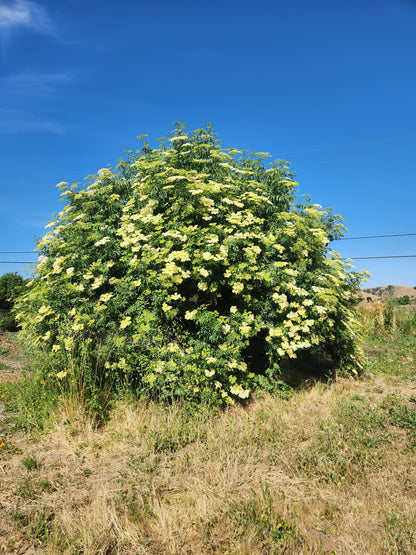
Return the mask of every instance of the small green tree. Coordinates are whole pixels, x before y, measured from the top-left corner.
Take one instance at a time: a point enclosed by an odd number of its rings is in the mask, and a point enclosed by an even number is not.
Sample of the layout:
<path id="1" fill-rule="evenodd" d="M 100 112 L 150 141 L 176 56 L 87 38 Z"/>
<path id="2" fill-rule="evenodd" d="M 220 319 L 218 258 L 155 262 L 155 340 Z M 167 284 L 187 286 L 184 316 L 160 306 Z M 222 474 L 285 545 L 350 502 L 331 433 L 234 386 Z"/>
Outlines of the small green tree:
<path id="1" fill-rule="evenodd" d="M 87 186 L 59 184 L 66 205 L 38 246 L 42 256 L 26 294 L 19 304 L 19 318 L 27 335 L 55 357 L 54 367 L 63 377 L 68 359 L 88 363 L 96 376 L 105 381 L 120 381 L 142 394 L 224 403 L 247 397 L 255 387 L 268 387 L 281 376 L 283 364 L 300 353 L 321 351 L 342 368 L 357 371 L 354 295 L 363 275 L 349 272 L 349 267 L 327 244 L 344 234 L 340 217 L 308 201 L 296 202 L 294 190 L 297 185 L 285 161 L 266 162 L 269 155 L 222 148 L 211 126 L 189 133 L 179 123 L 171 136 L 160 141 L 160 148 L 152 148 L 145 140 L 142 149 L 119 163 L 115 171 L 104 169 L 89 177 Z"/>
<path id="2" fill-rule="evenodd" d="M 22 291 L 25 283 L 25 279 L 20 275 L 16 272 L 11 272 L 3 274 L 0 278 L 0 310 L 9 310 L 14 306 L 14 302 L 17 297 Z"/>
<path id="3" fill-rule="evenodd" d="M 17 331 L 17 324 L 15 319 L 11 312 L 11 310 L 17 297 L 22 291 L 26 280 L 16 272 L 10 272 L 0 276 L 0 329 L 6 331 Z"/>

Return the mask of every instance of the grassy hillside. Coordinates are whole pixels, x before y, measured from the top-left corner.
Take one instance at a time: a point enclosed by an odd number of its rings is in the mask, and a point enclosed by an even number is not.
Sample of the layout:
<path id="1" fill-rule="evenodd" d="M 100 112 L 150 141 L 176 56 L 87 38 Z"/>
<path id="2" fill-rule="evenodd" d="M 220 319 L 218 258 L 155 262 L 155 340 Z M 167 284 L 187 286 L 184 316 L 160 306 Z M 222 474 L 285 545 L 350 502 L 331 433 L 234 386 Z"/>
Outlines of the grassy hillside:
<path id="1" fill-rule="evenodd" d="M 389 330 L 369 311 L 362 315 L 366 338 L 363 344 L 365 371 L 360 379 L 338 377 L 305 383 L 296 391 L 287 391 L 284 396 L 263 395 L 244 406 L 235 406 L 226 411 L 190 413 L 175 405 L 168 407 L 120 400 L 110 411 L 108 420 L 99 423 L 87 415 L 76 398 L 58 400 L 56 411 L 51 413 L 46 380 L 39 375 L 35 384 L 29 375 L 15 384 L 1 383 L 0 466 L 2 470 L 0 481 L 0 552 L 67 553 L 203 554 L 328 553 L 416 553 L 416 356 L 414 326 L 399 327 L 400 319 Z"/>
<path id="2" fill-rule="evenodd" d="M 388 296 L 395 298 L 400 298 L 408 296 L 412 300 L 416 299 L 416 288 L 407 286 L 397 286 L 389 285 L 385 286 L 361 289 L 364 299 L 379 300 Z"/>

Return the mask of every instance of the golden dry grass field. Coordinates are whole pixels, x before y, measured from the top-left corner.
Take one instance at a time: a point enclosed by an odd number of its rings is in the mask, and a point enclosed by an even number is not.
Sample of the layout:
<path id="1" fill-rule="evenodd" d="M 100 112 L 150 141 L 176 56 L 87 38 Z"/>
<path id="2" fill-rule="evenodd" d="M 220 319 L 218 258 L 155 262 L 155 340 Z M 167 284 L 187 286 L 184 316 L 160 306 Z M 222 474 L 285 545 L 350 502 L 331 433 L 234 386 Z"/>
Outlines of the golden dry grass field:
<path id="1" fill-rule="evenodd" d="M 179 406 L 162 407 L 155 404 L 120 401 L 112 408 L 108 420 L 97 426 L 76 401 L 61 400 L 55 413 L 38 426 L 32 420 L 42 413 L 42 379 L 31 401 L 39 407 L 20 415 L 23 385 L 0 384 L 2 405 L 0 419 L 0 553 L 143 554 L 259 554 L 286 553 L 358 554 L 416 553 L 416 360 L 415 335 L 398 330 L 368 333 L 363 347 L 365 371 L 360 379 L 339 377 L 305 384 L 286 396 L 262 395 L 244 406 L 235 406 L 225 411 L 189 413 Z M 3 343 L 3 373 L 7 363 L 7 341 Z"/>

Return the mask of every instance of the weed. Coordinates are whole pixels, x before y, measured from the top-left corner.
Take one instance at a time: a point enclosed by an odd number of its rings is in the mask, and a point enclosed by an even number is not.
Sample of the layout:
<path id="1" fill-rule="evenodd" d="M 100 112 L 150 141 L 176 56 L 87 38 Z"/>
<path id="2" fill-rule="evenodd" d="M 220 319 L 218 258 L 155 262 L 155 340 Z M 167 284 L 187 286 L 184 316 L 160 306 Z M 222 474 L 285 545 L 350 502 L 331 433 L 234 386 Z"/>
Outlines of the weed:
<path id="1" fill-rule="evenodd" d="M 371 407 L 365 398 L 355 394 L 351 399 L 342 402 L 334 409 L 330 418 L 321 422 L 313 443 L 303 450 L 299 450 L 297 454 L 297 463 L 299 468 L 309 476 L 318 476 L 322 481 L 339 483 L 340 479 L 348 477 L 350 481 L 358 480 L 369 470 L 379 468 L 383 463 L 383 459 L 386 443 L 390 440 L 392 433 L 388 427 L 388 414 L 379 407 Z"/>
<path id="2" fill-rule="evenodd" d="M 411 449 L 416 449 L 416 408 L 407 406 L 409 405 L 400 401 L 397 405 L 393 405 L 390 409 L 390 415 L 392 423 L 397 426 L 406 429 L 408 433 L 409 443 Z"/>
<path id="3" fill-rule="evenodd" d="M 1 453 L 2 452 L 9 455 L 18 455 L 23 453 L 23 450 L 12 443 L 11 443 L 8 439 L 4 444 L 1 449 Z"/>
<path id="4" fill-rule="evenodd" d="M 8 401 L 7 411 L 14 413 L 11 418 L 13 425 L 13 429 L 16 431 L 42 430 L 45 423 L 52 415 L 56 409 L 58 400 L 58 393 L 53 388 L 51 383 L 45 379 L 43 373 L 34 367 L 25 369 L 21 378 L 15 383 L 10 383 L 6 385 L 6 390 Z"/>
<path id="5" fill-rule="evenodd" d="M 297 529 L 295 518 L 293 516 L 289 519 L 283 518 L 275 505 L 274 497 L 267 485 L 261 485 L 259 490 L 253 490 L 249 496 L 240 500 L 234 500 L 230 501 L 226 517 L 232 530 L 236 539 L 240 539 L 254 536 L 257 544 L 263 552 L 273 552 L 277 546 L 283 544 L 289 539 L 292 547 L 296 543 Z"/>
<path id="6" fill-rule="evenodd" d="M 40 480 L 37 485 L 37 488 L 39 492 L 51 492 L 56 491 L 56 487 L 49 481 L 47 480 Z"/>
<path id="7" fill-rule="evenodd" d="M 388 535 L 389 545 L 394 551 L 394 553 L 412 553 L 416 552 L 416 538 L 415 534 L 416 526 L 416 519 L 410 517 L 404 514 L 400 514 L 395 511 L 388 512 L 383 512 L 385 529 Z"/>
<path id="8" fill-rule="evenodd" d="M 14 523 L 16 527 L 21 528 L 27 526 L 29 523 L 29 517 L 26 515 L 18 511 L 14 511 L 11 515 L 12 522 Z"/>
<path id="9" fill-rule="evenodd" d="M 50 531 L 51 525 L 53 521 L 55 516 L 53 512 L 47 509 L 44 508 L 34 511 L 31 515 L 30 523 L 31 521 L 30 530 L 27 537 L 43 542 L 47 541 Z"/>
<path id="10" fill-rule="evenodd" d="M 21 462 L 25 468 L 29 471 L 36 470 L 39 466 L 39 464 L 35 456 L 31 455 L 28 455 L 28 456 L 21 459 Z"/>
<path id="11" fill-rule="evenodd" d="M 16 491 L 16 493 L 20 498 L 25 499 L 34 499 L 36 496 L 36 489 L 33 484 L 30 478 L 28 477 L 24 477 L 22 482 L 19 486 Z"/>

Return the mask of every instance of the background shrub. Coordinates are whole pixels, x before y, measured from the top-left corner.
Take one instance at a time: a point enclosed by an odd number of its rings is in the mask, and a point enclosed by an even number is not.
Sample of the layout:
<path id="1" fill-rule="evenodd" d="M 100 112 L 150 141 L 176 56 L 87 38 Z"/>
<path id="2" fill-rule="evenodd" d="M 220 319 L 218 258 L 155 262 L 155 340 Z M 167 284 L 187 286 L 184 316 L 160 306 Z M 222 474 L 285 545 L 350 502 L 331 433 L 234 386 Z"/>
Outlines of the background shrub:
<path id="1" fill-rule="evenodd" d="M 5 331 L 16 331 L 18 327 L 14 316 L 11 312 L 11 310 L 17 297 L 23 290 L 26 280 L 16 272 L 9 272 L 0 276 L 0 330 Z"/>
<path id="2" fill-rule="evenodd" d="M 222 148 L 211 126 L 188 133 L 180 123 L 169 137 L 161 140 L 159 148 L 153 148 L 144 140 L 142 149 L 121 161 L 114 171 L 104 168 L 88 178 L 87 186 L 59 184 L 66 205 L 38 245 L 41 256 L 33 278 L 19 304 L 19 320 L 28 336 L 55 359 L 53 366 L 62 380 L 75 362 L 87 367 L 98 382 L 131 388 L 141 395 L 231 404 L 235 398 L 247 398 L 255 387 L 271 388 L 279 380 L 285 363 L 299 354 L 318 353 L 345 370 L 356 371 L 358 366 L 355 347 L 356 327 L 352 298 L 363 276 L 355 272 L 327 245 L 344 233 L 340 217 L 314 203 L 296 201 L 294 177 L 285 161 L 266 162 L 268 154 Z"/>

